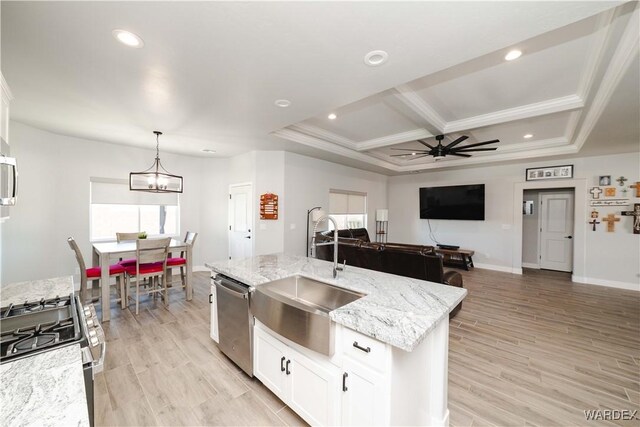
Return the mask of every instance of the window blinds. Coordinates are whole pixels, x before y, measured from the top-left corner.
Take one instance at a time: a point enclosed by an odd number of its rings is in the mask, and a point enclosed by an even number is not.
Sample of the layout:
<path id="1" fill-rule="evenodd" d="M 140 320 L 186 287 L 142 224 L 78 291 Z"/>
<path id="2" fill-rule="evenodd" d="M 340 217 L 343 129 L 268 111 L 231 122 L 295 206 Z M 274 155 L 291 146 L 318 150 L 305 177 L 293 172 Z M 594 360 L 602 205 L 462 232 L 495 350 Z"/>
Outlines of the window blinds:
<path id="1" fill-rule="evenodd" d="M 178 194 L 172 193 L 151 193 L 129 190 L 129 184 L 127 180 L 91 177 L 90 180 L 90 188 L 91 194 L 90 199 L 92 204 L 111 204 L 134 205 L 153 205 L 178 206 Z"/>
<path id="2" fill-rule="evenodd" d="M 366 193 L 349 192 L 337 190 L 330 190 L 329 199 L 329 213 L 334 215 L 347 214 L 366 214 Z"/>

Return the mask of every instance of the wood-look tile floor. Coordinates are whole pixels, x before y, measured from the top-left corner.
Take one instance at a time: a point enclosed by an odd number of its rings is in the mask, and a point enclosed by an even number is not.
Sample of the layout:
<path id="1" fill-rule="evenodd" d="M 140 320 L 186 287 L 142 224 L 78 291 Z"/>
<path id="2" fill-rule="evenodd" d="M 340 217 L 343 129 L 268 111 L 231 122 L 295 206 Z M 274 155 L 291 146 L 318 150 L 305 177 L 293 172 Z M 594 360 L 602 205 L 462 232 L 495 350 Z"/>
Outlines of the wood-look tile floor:
<path id="1" fill-rule="evenodd" d="M 477 269 L 462 273 L 469 293 L 460 312 L 450 323 L 449 360 L 449 396 L 450 422 L 452 426 L 492 426 L 640 425 L 640 421 L 586 421 L 583 410 L 599 409 L 632 410 L 640 408 L 640 296 L 635 292 L 571 283 L 568 274 L 531 270 L 522 276 Z M 188 303 L 181 292 L 174 290 L 169 308 L 151 300 L 142 303 L 139 316 L 129 309 L 121 310 L 113 304 L 112 321 L 103 324 L 108 342 L 104 372 L 96 376 L 95 389 L 96 425 L 306 425 L 301 419 L 257 380 L 249 378 L 221 353 L 209 336 L 209 274 L 194 273 L 194 299 Z"/>

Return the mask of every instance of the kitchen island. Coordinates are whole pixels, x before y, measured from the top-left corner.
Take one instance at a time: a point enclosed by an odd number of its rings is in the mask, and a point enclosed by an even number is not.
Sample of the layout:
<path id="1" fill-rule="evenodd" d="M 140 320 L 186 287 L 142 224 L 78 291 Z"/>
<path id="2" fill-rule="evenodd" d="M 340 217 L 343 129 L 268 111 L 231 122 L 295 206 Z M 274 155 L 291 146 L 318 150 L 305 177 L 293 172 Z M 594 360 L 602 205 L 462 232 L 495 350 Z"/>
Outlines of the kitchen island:
<path id="1" fill-rule="evenodd" d="M 80 345 L 75 344 L 54 349 L 31 356 L 2 363 L 0 367 L 0 405 L 2 409 L 2 426 L 72 426 L 90 426 Z M 73 294 L 74 290 L 73 280 L 71 276 L 8 284 L 0 286 L 0 304 L 4 307 L 14 304 L 21 304 L 27 301 L 35 301 Z"/>
<path id="2" fill-rule="evenodd" d="M 328 425 L 377 424 L 448 425 L 447 390 L 448 314 L 467 295 L 464 289 L 349 266 L 334 279 L 332 275 L 332 263 L 316 259 L 284 254 L 274 254 L 239 260 L 227 261 L 205 264 L 214 271 L 246 284 L 254 291 L 266 283 L 298 275 L 363 294 L 362 298 L 331 311 L 327 315 L 336 323 L 335 354 L 328 356 L 310 350 L 277 334 L 256 319 L 254 328 L 253 360 L 255 376 L 311 424 Z"/>

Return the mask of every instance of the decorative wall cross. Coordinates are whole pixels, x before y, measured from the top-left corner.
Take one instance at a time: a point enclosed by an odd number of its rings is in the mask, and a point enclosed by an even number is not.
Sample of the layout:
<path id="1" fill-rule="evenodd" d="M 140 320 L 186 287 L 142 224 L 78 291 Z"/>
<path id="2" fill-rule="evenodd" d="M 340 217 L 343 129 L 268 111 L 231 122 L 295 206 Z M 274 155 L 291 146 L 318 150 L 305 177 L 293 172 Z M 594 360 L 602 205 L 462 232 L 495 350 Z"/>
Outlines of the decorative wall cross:
<path id="1" fill-rule="evenodd" d="M 634 192 L 636 193 L 635 197 L 640 197 L 640 181 L 639 181 L 634 184 L 635 185 L 630 185 L 629 188 L 633 188 L 637 191 Z"/>
<path id="2" fill-rule="evenodd" d="M 610 214 L 605 217 L 602 218 L 602 221 L 606 221 L 607 223 L 607 232 L 614 232 L 615 230 L 615 222 L 619 222 L 621 218 L 619 217 L 615 217 L 615 214 Z"/>
<path id="3" fill-rule="evenodd" d="M 591 218 L 597 218 L 599 217 L 599 213 L 596 209 L 592 210 L 591 214 Z"/>
<path id="4" fill-rule="evenodd" d="M 594 187 L 589 191 L 592 196 L 593 199 L 598 199 L 600 198 L 600 194 L 604 191 L 598 187 Z"/>
<path id="5" fill-rule="evenodd" d="M 595 219 L 593 219 L 588 223 L 592 225 L 593 225 L 592 231 L 596 231 L 596 225 L 601 223 L 601 222 L 594 218 Z"/>
<path id="6" fill-rule="evenodd" d="M 624 186 L 624 184 L 628 179 L 623 176 L 621 176 L 615 180 L 619 183 L 619 186 Z"/>
<path id="7" fill-rule="evenodd" d="M 621 212 L 621 215 L 626 216 L 632 216 L 633 218 L 633 233 L 636 234 L 640 234 L 640 203 L 636 203 L 635 202 L 633 211 L 625 211 Z"/>

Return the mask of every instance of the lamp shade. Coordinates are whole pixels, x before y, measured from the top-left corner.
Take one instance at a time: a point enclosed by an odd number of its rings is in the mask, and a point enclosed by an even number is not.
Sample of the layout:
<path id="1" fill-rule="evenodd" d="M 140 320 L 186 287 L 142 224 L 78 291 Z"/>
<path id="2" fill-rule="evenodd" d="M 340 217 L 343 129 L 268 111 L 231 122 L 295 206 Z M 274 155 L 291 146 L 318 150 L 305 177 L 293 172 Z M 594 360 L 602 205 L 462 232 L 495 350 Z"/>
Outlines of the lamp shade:
<path id="1" fill-rule="evenodd" d="M 314 223 L 319 221 L 322 217 L 326 216 L 326 212 L 323 210 L 321 209 L 319 209 L 312 212 L 311 215 L 312 220 Z"/>
<path id="2" fill-rule="evenodd" d="M 376 221 L 388 221 L 388 210 L 386 209 L 377 209 L 376 212 Z"/>

